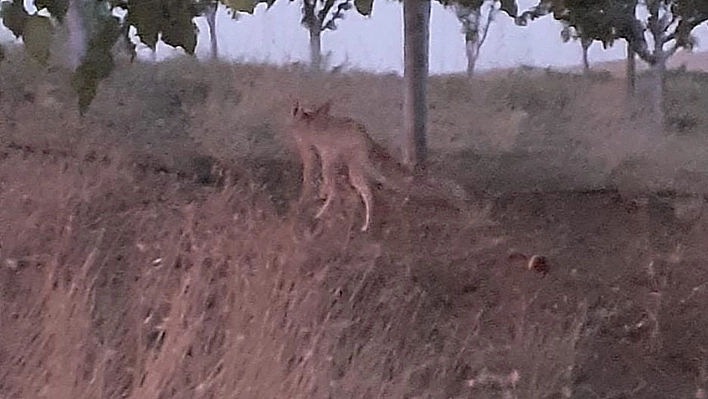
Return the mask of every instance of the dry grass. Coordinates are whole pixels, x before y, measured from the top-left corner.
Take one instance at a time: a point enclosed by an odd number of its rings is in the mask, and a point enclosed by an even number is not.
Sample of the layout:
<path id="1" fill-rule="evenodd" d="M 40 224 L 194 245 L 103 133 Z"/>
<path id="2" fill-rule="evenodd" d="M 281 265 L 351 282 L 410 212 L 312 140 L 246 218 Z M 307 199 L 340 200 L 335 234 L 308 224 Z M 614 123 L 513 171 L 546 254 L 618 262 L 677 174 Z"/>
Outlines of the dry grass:
<path id="1" fill-rule="evenodd" d="M 181 59 L 154 66 L 145 63 L 122 67 L 102 85 L 86 120 L 78 121 L 73 104 L 74 98 L 67 84 L 68 72 L 57 67 L 49 72 L 23 62 L 20 56 L 10 54 L 0 78 L 5 95 L 2 110 L 5 137 L 15 141 L 40 140 L 49 145 L 71 147 L 78 136 L 106 145 L 130 146 L 130 151 L 185 173 L 209 174 L 209 158 L 251 164 L 295 161 L 285 130 L 291 103 L 296 98 L 313 105 L 332 97 L 335 101 L 334 113 L 352 116 L 362 121 L 377 140 L 392 149 L 397 147 L 402 115 L 401 78 L 360 73 L 315 76 L 295 67 L 282 68 L 260 65 L 199 64 L 196 60 Z M 675 73 L 669 81 L 667 102 L 671 129 L 668 136 L 654 133 L 643 119 L 639 107 L 626 102 L 623 80 L 600 74 L 586 77 L 549 71 L 534 72 L 521 69 L 471 83 L 461 76 L 437 76 L 430 79 L 430 144 L 434 168 L 455 176 L 468 186 L 487 191 L 522 191 L 536 189 L 589 189 L 626 184 L 620 177 L 628 173 L 645 188 L 671 187 L 686 174 L 706 174 L 708 170 L 702 154 L 708 143 L 704 134 L 707 78 L 701 72 Z M 663 173 L 642 175 L 623 163 L 627 161 L 655 166 Z M 708 190 L 706 182 L 691 182 L 700 191 Z"/>
<path id="2" fill-rule="evenodd" d="M 133 175 L 116 154 L 98 164 L 74 164 L 65 158 L 43 164 L 41 158 L 16 149 L 2 162 L 40 173 L 21 177 L 5 172 L 1 179 L 14 190 L 4 192 L 2 219 L 8 221 L 3 232 L 3 328 L 14 333 L 3 337 L 5 362 L 2 393 L 8 397 L 236 397 L 447 397 L 498 389 L 511 392 L 535 391 L 534 398 L 555 388 L 524 377 L 495 388 L 494 376 L 524 373 L 502 359 L 525 358 L 539 336 L 525 332 L 522 324 L 511 346 L 503 345 L 483 324 L 526 320 L 526 313 L 511 316 L 504 309 L 526 299 L 504 299 L 499 270 L 492 267 L 496 257 L 487 245 L 475 250 L 475 237 L 455 224 L 412 226 L 395 231 L 396 237 L 367 238 L 332 229 L 326 242 L 293 236 L 293 218 L 278 219 L 266 199 L 259 199 L 244 182 L 220 190 L 187 185 L 168 175 Z M 421 233 L 433 234 L 424 251 L 409 248 Z M 472 298 L 491 295 L 499 302 L 491 309 Z M 470 268 L 469 258 L 473 255 L 481 265 Z M 573 359 L 561 358 L 558 367 Z M 558 346 L 540 351 L 558 352 Z"/>
<path id="3" fill-rule="evenodd" d="M 409 203 L 386 189 L 376 190 L 375 231 L 365 235 L 355 232 L 362 215 L 352 203 L 338 204 L 331 217 L 314 226 L 306 213 L 289 205 L 297 193 L 299 173 L 283 129 L 293 97 L 315 103 L 333 96 L 337 112 L 360 118 L 382 143 L 391 145 L 400 124 L 400 79 L 391 76 L 357 75 L 310 76 L 300 70 L 251 65 L 198 64 L 188 60 L 123 68 L 103 84 L 87 118 L 78 120 L 65 70 L 44 71 L 11 54 L 0 68 L 0 246 L 0 398 L 548 398 L 685 397 L 705 392 L 708 373 L 701 355 L 706 346 L 701 305 L 706 299 L 703 245 L 708 230 L 703 201 L 684 203 L 680 224 L 664 222 L 651 203 L 624 203 L 612 197 L 505 197 L 495 208 L 496 227 L 472 227 L 456 213 L 437 204 Z M 698 157 L 701 148 L 703 75 L 679 75 L 672 79 L 672 115 L 694 122 L 682 124 L 664 144 L 671 152 L 649 152 L 656 144 L 625 108 L 621 83 L 545 72 L 536 77 L 519 70 L 499 79 L 469 83 L 456 76 L 431 78 L 431 142 L 435 169 L 479 191 L 578 188 L 585 189 L 614 183 L 652 163 L 658 165 L 644 183 L 661 187 L 682 173 L 700 182 L 706 165 Z M 512 246 L 524 253 L 550 254 L 554 269 L 544 278 L 507 260 Z"/>

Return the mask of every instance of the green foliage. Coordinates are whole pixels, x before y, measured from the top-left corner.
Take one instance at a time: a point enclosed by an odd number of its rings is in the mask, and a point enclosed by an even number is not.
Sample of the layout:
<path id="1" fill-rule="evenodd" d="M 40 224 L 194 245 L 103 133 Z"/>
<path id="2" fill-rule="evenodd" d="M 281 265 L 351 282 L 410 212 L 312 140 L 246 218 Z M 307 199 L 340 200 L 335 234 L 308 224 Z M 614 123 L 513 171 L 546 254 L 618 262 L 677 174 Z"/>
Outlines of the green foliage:
<path id="1" fill-rule="evenodd" d="M 515 0 L 501 0 L 500 3 L 500 10 L 513 17 L 517 15 L 518 13 L 518 7 Z"/>
<path id="2" fill-rule="evenodd" d="M 89 40 L 86 53 L 81 63 L 72 76 L 72 85 L 78 94 L 78 100 L 79 110 L 82 115 L 85 113 L 96 94 L 98 85 L 101 80 L 108 77 L 114 66 L 114 62 L 111 50 L 112 46 L 121 35 L 121 26 L 117 18 L 113 17 L 108 17 L 103 19 L 99 29 Z"/>
<path id="3" fill-rule="evenodd" d="M 310 31 L 319 32 L 326 30 L 337 30 L 337 21 L 343 19 L 345 12 L 354 7 L 353 0 L 302 0 L 302 15 L 301 24 Z M 366 10 L 367 4 L 361 4 L 362 10 Z M 365 0 L 370 2 L 373 7 L 373 0 Z M 369 8 L 369 13 L 372 11 Z M 369 14 L 362 14 L 363 15 L 371 15 Z"/>
<path id="4" fill-rule="evenodd" d="M 122 34 L 126 37 L 128 26 L 136 27 L 138 39 L 149 47 L 154 50 L 160 38 L 170 46 L 183 48 L 188 54 L 193 55 L 197 44 L 197 28 L 192 19 L 202 14 L 206 7 L 218 1 L 237 12 L 253 12 L 257 4 L 263 2 L 270 8 L 275 0 L 80 0 L 80 11 L 88 42 L 86 53 L 72 76 L 72 85 L 78 94 L 79 112 L 84 114 L 95 96 L 99 82 L 109 76 L 115 63 L 110 51 Z M 0 3 L 0 15 L 5 26 L 18 38 L 23 38 L 26 52 L 45 66 L 50 56 L 50 46 L 53 30 L 50 18 L 28 13 L 24 10 L 23 0 L 5 0 Z M 34 0 L 38 11 L 45 10 L 60 23 L 64 22 L 69 6 L 69 0 Z M 116 7 L 127 11 L 123 24 L 111 14 Z M 364 0 L 362 8 L 366 8 L 366 2 L 370 5 L 373 0 Z M 0 51 L 0 60 L 4 57 Z"/>
<path id="5" fill-rule="evenodd" d="M 199 15 L 200 10 L 192 0 L 128 0 L 125 8 L 128 12 L 125 23 L 134 26 L 141 41 L 149 47 L 154 50 L 161 34 L 164 42 L 175 47 L 182 47 L 189 55 L 194 54 L 196 43 L 197 29 L 192 19 Z"/>
<path id="6" fill-rule="evenodd" d="M 11 1 L 3 1 L 0 5 L 0 16 L 2 17 L 3 23 L 13 34 L 17 38 L 22 38 L 25 45 L 26 51 L 30 56 L 42 65 L 46 65 L 49 60 L 51 39 L 53 31 L 51 22 L 49 18 L 35 14 L 31 15 L 24 10 L 23 0 L 13 0 Z"/>
<path id="7" fill-rule="evenodd" d="M 671 2 L 671 12 L 682 17 L 676 29 L 676 39 L 678 47 L 692 48 L 695 43 L 691 35 L 692 30 L 699 25 L 708 20 L 708 1 L 702 0 L 684 0 L 680 1 L 675 1 Z"/>
<path id="8" fill-rule="evenodd" d="M 165 43 L 171 46 L 184 48 L 188 54 L 193 55 L 196 47 L 197 39 L 197 28 L 192 19 L 199 14 L 194 6 L 192 2 L 176 0 L 166 1 L 165 14 L 163 11 L 162 39 Z"/>
<path id="9" fill-rule="evenodd" d="M 98 0 L 84 1 L 86 0 L 79 2 L 82 8 L 83 22 L 84 28 L 88 37 L 93 37 L 99 35 L 104 28 L 104 24 L 108 23 L 112 23 L 114 18 L 112 14 L 113 7 L 108 0 Z M 114 43 L 106 43 L 112 46 Z"/>
<path id="10" fill-rule="evenodd" d="M 2 17 L 3 23 L 13 34 L 17 39 L 22 37 L 26 21 L 29 15 L 25 10 L 22 0 L 12 0 L 10 1 L 3 1 L 0 4 L 0 16 Z"/>
<path id="11" fill-rule="evenodd" d="M 61 23 L 66 14 L 68 10 L 69 0 L 35 0 L 35 5 L 38 10 L 47 9 L 51 16 L 57 19 Z"/>
<path id="12" fill-rule="evenodd" d="M 472 10 L 478 10 L 485 2 L 485 0 L 438 0 L 442 5 L 447 6 L 457 5 L 463 8 L 466 8 Z M 503 12 L 512 17 L 516 17 L 518 13 L 518 6 L 516 0 L 498 0 L 495 2 L 499 4 L 499 10 Z"/>
<path id="13" fill-rule="evenodd" d="M 575 29 L 581 39 L 600 40 L 606 48 L 618 39 L 626 39 L 638 55 L 647 62 L 653 65 L 656 61 L 656 55 L 649 51 L 644 31 L 657 28 L 665 42 L 675 41 L 673 45 L 668 51 L 670 55 L 680 47 L 689 48 L 694 44 L 691 33 L 695 27 L 708 20 L 708 2 L 704 0 L 646 0 L 645 4 L 650 15 L 646 22 L 639 21 L 636 16 L 637 0 L 539 0 L 538 4 L 521 15 L 517 20 L 517 24 L 524 25 L 529 21 L 550 14 L 556 19 Z M 660 9 L 669 10 L 670 23 L 665 23 L 659 19 Z"/>
<path id="14" fill-rule="evenodd" d="M 50 55 L 50 48 L 53 32 L 53 28 L 50 19 L 47 17 L 36 15 L 29 15 L 26 20 L 23 35 L 23 39 L 26 53 L 42 65 L 47 65 Z"/>
<path id="15" fill-rule="evenodd" d="M 373 8 L 373 0 L 354 0 L 354 5 L 358 13 L 364 16 L 370 16 Z"/>
<path id="16" fill-rule="evenodd" d="M 560 34 L 561 38 L 564 43 L 570 41 L 574 36 L 572 27 L 570 27 L 566 25 L 564 25 L 562 29 Z"/>
<path id="17" fill-rule="evenodd" d="M 161 25 L 158 20 L 153 20 L 153 17 L 158 17 L 161 21 L 161 2 L 157 1 L 130 1 L 127 6 L 128 12 L 125 23 L 136 27 L 136 33 L 141 42 L 154 50 L 158 41 Z"/>
<path id="18" fill-rule="evenodd" d="M 251 14 L 254 12 L 256 6 L 260 3 L 266 3 L 268 8 L 269 8 L 274 4 L 275 0 L 220 0 L 225 6 L 232 10 L 236 12 L 243 12 Z"/>
<path id="19" fill-rule="evenodd" d="M 564 41 L 570 40 L 572 30 L 578 38 L 592 41 L 596 40 L 602 42 L 605 48 L 612 45 L 614 41 L 619 38 L 618 32 L 627 30 L 628 19 L 633 19 L 634 8 L 630 7 L 629 2 L 634 0 L 541 0 L 538 5 L 522 14 L 517 22 L 524 26 L 529 21 L 550 14 L 565 25 L 561 35 Z"/>

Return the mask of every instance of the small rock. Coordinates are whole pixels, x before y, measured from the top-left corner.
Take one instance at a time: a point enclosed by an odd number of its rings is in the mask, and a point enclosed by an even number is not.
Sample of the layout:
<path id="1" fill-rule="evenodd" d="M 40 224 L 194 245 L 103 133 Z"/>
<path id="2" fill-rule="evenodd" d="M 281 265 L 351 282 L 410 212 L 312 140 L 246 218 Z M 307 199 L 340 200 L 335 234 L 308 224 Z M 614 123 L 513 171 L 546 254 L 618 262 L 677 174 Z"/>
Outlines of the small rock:
<path id="1" fill-rule="evenodd" d="M 5 263 L 8 268 L 13 271 L 16 271 L 18 268 L 18 261 L 15 259 L 9 258 L 5 260 Z"/>

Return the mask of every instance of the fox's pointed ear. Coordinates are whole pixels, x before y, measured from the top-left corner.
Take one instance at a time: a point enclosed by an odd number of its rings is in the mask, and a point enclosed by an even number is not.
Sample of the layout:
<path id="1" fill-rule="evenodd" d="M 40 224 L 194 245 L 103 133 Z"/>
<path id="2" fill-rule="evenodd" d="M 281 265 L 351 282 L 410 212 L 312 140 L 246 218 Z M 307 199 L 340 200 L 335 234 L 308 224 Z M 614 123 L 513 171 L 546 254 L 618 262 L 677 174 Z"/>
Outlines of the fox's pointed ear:
<path id="1" fill-rule="evenodd" d="M 317 114 L 323 115 L 327 115 L 329 114 L 332 103 L 332 99 L 329 99 L 323 104 L 314 112 Z"/>
<path id="2" fill-rule="evenodd" d="M 291 112 L 292 112 L 292 116 L 297 116 L 299 112 L 301 109 L 299 104 L 299 100 L 295 100 L 293 104 Z"/>

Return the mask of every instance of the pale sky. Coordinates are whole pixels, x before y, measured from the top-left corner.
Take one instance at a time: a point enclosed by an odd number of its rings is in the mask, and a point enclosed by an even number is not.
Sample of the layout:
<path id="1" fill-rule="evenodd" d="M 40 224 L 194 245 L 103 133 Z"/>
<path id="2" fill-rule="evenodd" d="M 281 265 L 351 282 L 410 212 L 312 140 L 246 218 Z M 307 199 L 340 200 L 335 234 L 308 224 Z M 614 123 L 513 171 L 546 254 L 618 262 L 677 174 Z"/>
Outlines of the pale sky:
<path id="1" fill-rule="evenodd" d="M 217 15 L 217 29 L 221 57 L 225 59 L 274 63 L 308 61 L 308 33 L 300 24 L 300 3 L 280 0 L 268 11 L 264 4 L 260 4 L 253 15 L 242 14 L 238 20 L 233 20 L 221 6 Z M 337 31 L 326 31 L 322 37 L 323 53 L 331 52 L 331 66 L 342 64 L 374 72 L 403 72 L 402 8 L 398 1 L 376 0 L 371 17 L 365 18 L 352 10 L 339 22 Z M 560 36 L 560 25 L 550 16 L 532 22 L 526 27 L 515 26 L 512 19 L 499 14 L 482 49 L 478 64 L 478 70 L 517 66 L 522 64 L 540 67 L 579 65 L 581 58 L 581 47 L 577 42 L 562 43 Z M 463 36 L 460 31 L 460 25 L 453 12 L 433 1 L 431 20 L 430 45 L 430 74 L 462 72 L 466 66 Z M 625 43 L 620 40 L 615 47 L 604 51 L 600 43 L 594 43 L 590 50 L 590 62 L 598 62 L 623 58 L 625 53 Z M 206 57 L 209 53 L 208 29 L 204 18 L 197 18 L 196 22 L 200 31 L 197 50 L 198 57 Z M 708 29 L 705 24 L 693 30 L 699 41 L 696 51 L 708 50 Z M 170 47 L 160 43 L 157 55 L 159 60 L 176 53 Z M 520 9 L 525 10 L 534 4 L 536 0 L 519 0 Z M 1 28 L 0 41 L 12 40 L 12 36 L 7 29 Z M 139 57 L 147 57 L 150 50 L 139 44 Z"/>

